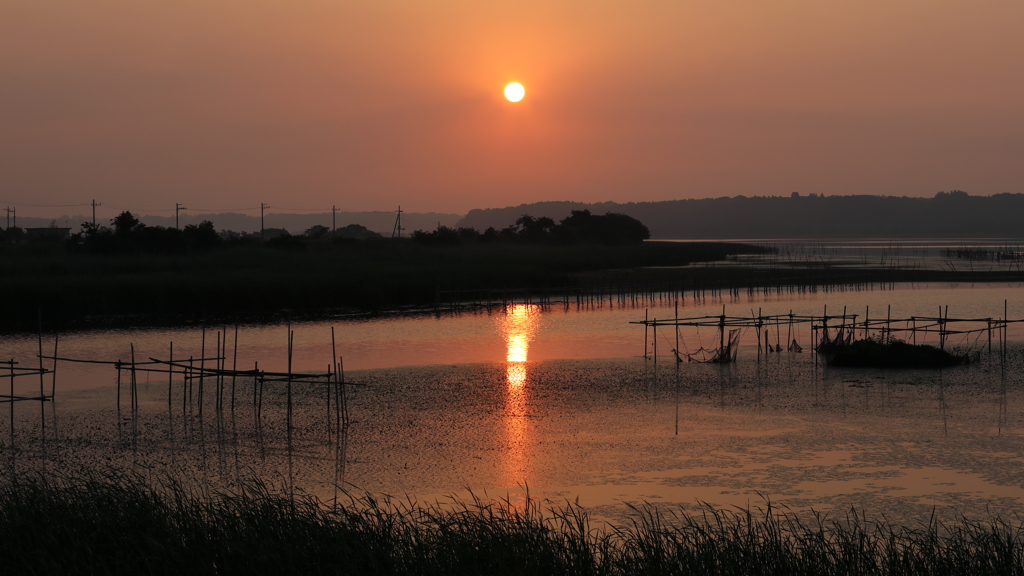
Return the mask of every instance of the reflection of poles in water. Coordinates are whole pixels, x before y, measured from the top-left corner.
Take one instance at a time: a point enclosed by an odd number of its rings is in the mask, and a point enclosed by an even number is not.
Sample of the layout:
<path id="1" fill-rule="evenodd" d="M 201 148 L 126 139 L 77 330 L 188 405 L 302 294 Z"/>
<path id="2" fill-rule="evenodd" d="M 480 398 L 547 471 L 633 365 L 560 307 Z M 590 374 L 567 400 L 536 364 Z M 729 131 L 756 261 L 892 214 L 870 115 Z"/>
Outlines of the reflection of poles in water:
<path id="1" fill-rule="evenodd" d="M 938 382 L 939 380 L 939 393 L 938 397 L 943 424 L 943 435 L 948 437 L 948 428 L 946 404 L 944 393 L 943 371 L 940 368 Z"/>
<path id="2" fill-rule="evenodd" d="M 224 432 L 223 411 L 217 410 L 215 413 L 215 423 L 217 454 L 217 461 L 218 471 L 221 476 L 225 476 L 226 464 L 225 443 Z"/>
<path id="3" fill-rule="evenodd" d="M 680 400 L 680 363 L 676 361 L 675 366 L 675 435 L 679 436 L 679 422 Z"/>
<path id="4" fill-rule="evenodd" d="M 334 445 L 335 452 L 334 489 L 334 503 L 336 506 L 338 499 L 339 486 L 344 482 L 347 462 L 348 426 L 338 431 L 336 443 Z"/>
<path id="5" fill-rule="evenodd" d="M 341 384 L 340 387 L 340 401 L 335 404 L 340 410 L 340 420 L 343 428 L 347 430 L 350 423 L 349 409 L 347 401 L 347 387 L 343 362 L 343 357 L 338 356 L 339 364 L 337 371 L 336 372 L 340 377 Z"/>
<path id="6" fill-rule="evenodd" d="M 1007 391 L 1005 375 L 1005 366 L 1001 366 L 1000 371 L 1000 391 L 999 414 L 999 426 L 998 428 L 1000 436 L 1001 434 L 1002 428 L 1007 424 Z"/>
<path id="7" fill-rule="evenodd" d="M 255 427 L 256 437 L 262 459 L 266 458 L 265 449 L 265 445 L 263 440 L 262 417 L 263 376 L 259 375 L 258 364 L 255 360 L 254 367 L 253 387 L 254 393 L 254 405 Z"/>

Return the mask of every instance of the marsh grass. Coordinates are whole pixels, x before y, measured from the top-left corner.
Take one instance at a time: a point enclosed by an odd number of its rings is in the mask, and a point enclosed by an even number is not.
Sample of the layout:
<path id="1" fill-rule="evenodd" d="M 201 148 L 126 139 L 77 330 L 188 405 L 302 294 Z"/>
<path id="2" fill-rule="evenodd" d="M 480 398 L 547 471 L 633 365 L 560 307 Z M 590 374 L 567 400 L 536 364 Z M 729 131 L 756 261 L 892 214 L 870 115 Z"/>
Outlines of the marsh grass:
<path id="1" fill-rule="evenodd" d="M 5 573 L 70 574 L 337 574 L 844 574 L 1024 574 L 1024 525 L 996 519 L 981 523 L 964 519 L 948 525 L 934 520 L 918 528 L 872 522 L 853 511 L 837 520 L 820 514 L 803 515 L 770 506 L 752 510 L 727 510 L 704 506 L 700 512 L 665 512 L 649 505 L 634 507 L 632 524 L 613 527 L 592 523 L 586 511 L 576 504 L 550 505 L 528 498 L 522 502 L 476 498 L 426 504 L 368 495 L 350 497 L 331 506 L 308 496 L 280 494 L 258 480 L 216 494 L 190 489 L 177 482 L 148 483 L 139 476 L 110 474 L 64 479 L 22 478 L 0 485 L 0 541 Z"/>
<path id="2" fill-rule="evenodd" d="M 626 246 L 564 245 L 423 246 L 407 240 L 376 240 L 299 252 L 278 251 L 261 245 L 231 247 L 189 255 L 99 255 L 68 253 L 38 254 L 0 254 L 0 301 L 10 303 L 0 319 L 0 332 L 33 331 L 37 328 L 37 310 L 42 309 L 44 329 L 62 330 L 103 325 L 180 324 L 227 317 L 260 319 L 287 310 L 297 313 L 328 310 L 372 312 L 406 306 L 427 306 L 435 303 L 436 290 L 530 288 L 536 291 L 573 284 L 576 273 L 613 269 L 633 269 L 645 266 L 676 266 L 723 259 L 732 254 L 765 251 L 762 247 L 738 244 L 652 242 Z"/>

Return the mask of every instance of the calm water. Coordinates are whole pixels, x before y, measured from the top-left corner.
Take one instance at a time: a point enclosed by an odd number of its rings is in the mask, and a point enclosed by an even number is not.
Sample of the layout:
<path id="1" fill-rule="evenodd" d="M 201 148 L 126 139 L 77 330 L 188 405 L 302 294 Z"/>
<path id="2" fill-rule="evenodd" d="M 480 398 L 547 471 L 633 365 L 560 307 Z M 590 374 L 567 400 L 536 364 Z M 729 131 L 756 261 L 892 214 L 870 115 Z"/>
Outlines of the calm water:
<path id="1" fill-rule="evenodd" d="M 230 411 L 231 382 L 225 382 L 225 411 L 214 410 L 214 384 L 208 381 L 201 415 L 194 381 L 192 402 L 184 399 L 182 381 L 172 381 L 169 407 L 166 374 L 141 375 L 139 417 L 132 419 L 126 393 L 118 414 L 112 367 L 61 362 L 57 368 L 57 401 L 45 407 L 46 433 L 41 437 L 39 405 L 27 402 L 16 405 L 14 451 L 8 450 L 7 466 L 72 470 L 78 467 L 121 466 L 156 474 L 173 473 L 221 484 L 254 474 L 330 498 L 336 485 L 430 499 L 470 488 L 496 495 L 520 493 L 523 486 L 549 499 L 574 498 L 610 518 L 623 513 L 622 502 L 756 504 L 763 494 L 793 507 L 837 508 L 850 505 L 917 518 L 937 506 L 946 513 L 984 514 L 987 508 L 1011 514 L 1024 503 L 1024 360 L 1021 356 L 1024 326 L 1012 324 L 1007 364 L 988 357 L 979 365 L 940 371 L 886 371 L 825 368 L 810 354 L 776 354 L 758 361 L 755 334 L 744 335 L 737 365 L 675 364 L 668 356 L 675 334 L 659 334 L 660 360 L 644 360 L 644 328 L 628 322 L 676 315 L 675 301 L 667 300 L 626 308 L 614 302 L 583 310 L 520 305 L 444 316 L 401 317 L 334 323 L 335 347 L 348 369 L 351 425 L 341 438 L 329 426 L 324 385 L 293 384 L 294 422 L 289 440 L 283 384 L 267 388 L 260 421 L 255 416 L 252 380 L 235 379 L 235 412 Z M 887 290 L 773 294 L 712 301 L 681 300 L 680 317 L 720 314 L 724 304 L 729 315 L 841 312 L 881 317 L 933 316 L 948 304 L 950 317 L 1001 318 L 1006 299 L 1010 318 L 1024 318 L 1024 293 L 1019 285 L 920 285 Z M 112 331 L 60 335 L 58 351 L 61 357 L 127 361 L 133 343 L 137 358 L 167 357 L 172 340 L 176 359 L 202 355 L 200 329 Z M 237 347 L 238 366 L 282 371 L 287 366 L 287 326 L 240 326 Z M 294 370 L 323 371 L 331 361 L 331 322 L 295 323 Z M 24 337 L 4 339 L 2 355 L 34 363 L 38 341 Z M 680 348 L 693 349 L 718 339 L 714 330 L 684 329 Z M 206 329 L 206 357 L 214 356 L 218 328 Z M 234 327 L 226 328 L 228 367 L 234 362 Z M 985 347 L 973 337 L 951 338 L 950 345 Z M 38 391 L 39 379 L 24 378 L 18 388 Z M 806 347 L 811 337 L 805 326 L 792 335 Z M 0 414 L 0 430 L 8 430 L 6 406 Z M 44 335 L 44 350 L 52 354 L 53 336 Z"/>
<path id="2" fill-rule="evenodd" d="M 332 360 L 331 332 L 334 327 L 335 348 L 344 361 L 346 369 L 357 370 L 395 367 L 506 361 L 508 350 L 509 315 L 499 306 L 454 315 L 448 314 L 346 321 L 294 323 L 293 368 L 297 371 L 324 371 Z M 826 306 L 830 314 L 839 314 L 844 309 L 862 319 L 867 307 L 870 318 L 884 318 L 891 306 L 891 317 L 936 316 L 940 305 L 953 318 L 1001 318 L 1006 300 L 1010 319 L 1024 318 L 1024 291 L 1019 284 L 952 285 L 900 285 L 897 289 L 827 292 L 783 293 L 696 301 L 691 298 L 679 300 L 679 317 L 720 315 L 724 304 L 729 316 L 748 316 L 760 310 L 765 314 L 821 314 Z M 523 326 L 529 361 L 624 358 L 644 355 L 644 327 L 628 324 L 643 319 L 646 311 L 650 318 L 672 319 L 675 314 L 675 300 L 664 300 L 627 307 L 605 300 L 597 307 L 580 310 L 573 304 L 569 309 L 557 305 L 530 316 Z M 175 360 L 203 357 L 203 332 L 196 327 L 178 329 L 114 330 L 61 334 L 57 343 L 59 357 L 110 361 L 130 359 L 133 344 L 138 362 L 152 357 L 167 360 L 173 343 Z M 252 368 L 257 361 L 262 370 L 283 371 L 287 368 L 287 325 L 239 326 L 237 354 L 238 369 Z M 59 363 L 56 383 L 62 391 L 113 385 L 116 372 L 107 366 Z M 37 362 L 38 343 L 35 336 L 0 338 L 0 358 L 12 358 L 26 364 Z M 234 363 L 234 327 L 207 327 L 205 335 L 206 357 L 214 357 L 218 333 L 227 335 L 228 368 Z M 681 347 L 695 348 L 717 339 L 715 330 L 684 331 Z M 756 348 L 756 334 L 744 335 L 745 355 Z M 1024 323 L 1010 326 L 1010 339 L 1023 339 Z M 44 355 L 53 355 L 53 335 L 44 335 Z M 795 335 L 802 344 L 811 340 L 806 325 Z M 661 340 L 662 353 L 669 354 L 670 347 Z"/>

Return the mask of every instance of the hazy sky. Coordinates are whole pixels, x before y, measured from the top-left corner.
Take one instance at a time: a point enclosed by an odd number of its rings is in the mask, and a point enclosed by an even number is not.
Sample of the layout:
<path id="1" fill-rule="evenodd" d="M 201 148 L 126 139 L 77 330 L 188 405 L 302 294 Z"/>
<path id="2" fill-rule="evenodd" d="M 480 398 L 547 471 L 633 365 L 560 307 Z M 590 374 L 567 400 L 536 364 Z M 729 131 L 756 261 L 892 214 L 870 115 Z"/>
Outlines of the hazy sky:
<path id="1" fill-rule="evenodd" d="M 930 195 L 957 187 L 978 195 L 1024 190 L 1024 3 L 1019 0 L 673 0 L 669 1 L 291 0 L 0 0 L 0 203 L 18 205 L 19 216 L 85 212 L 88 208 L 30 206 L 104 202 L 104 209 L 156 213 L 182 201 L 193 211 L 250 208 L 265 202 L 278 209 L 391 210 L 455 212 L 543 200 L 619 201 L 791 193 Z M 502 99 L 502 87 L 513 79 L 526 85 L 526 98 L 515 105 Z"/>

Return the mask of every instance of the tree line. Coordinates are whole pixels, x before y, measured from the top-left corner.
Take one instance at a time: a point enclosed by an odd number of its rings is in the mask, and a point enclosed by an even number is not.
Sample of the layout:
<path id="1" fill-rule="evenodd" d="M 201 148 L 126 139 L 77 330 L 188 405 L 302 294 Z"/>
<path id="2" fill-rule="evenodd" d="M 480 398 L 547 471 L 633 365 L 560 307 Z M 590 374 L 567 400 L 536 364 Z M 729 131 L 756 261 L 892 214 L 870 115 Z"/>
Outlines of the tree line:
<path id="1" fill-rule="evenodd" d="M 417 243 L 429 245 L 450 245 L 503 243 L 540 244 L 597 244 L 616 245 L 638 243 L 650 238 L 650 231 L 639 220 L 623 214 L 611 213 L 596 215 L 585 209 L 571 211 L 570 215 L 557 223 L 550 217 L 534 217 L 523 214 L 511 225 L 501 229 L 490 227 L 481 232 L 472 227 L 452 227 L 440 226 L 434 231 L 415 231 L 411 237 Z"/>
<path id="2" fill-rule="evenodd" d="M 227 246 L 257 245 L 275 249 L 297 251 L 368 242 L 384 241 L 383 236 L 358 224 L 353 224 L 334 230 L 321 225 L 315 225 L 295 236 L 284 229 L 269 228 L 252 233 L 216 230 L 213 223 L 208 220 L 178 228 L 146 225 L 128 210 L 111 219 L 109 226 L 86 222 L 65 241 L 51 235 L 30 240 L 23 229 L 13 227 L 0 231 L 0 245 L 32 245 L 36 248 L 58 249 L 62 243 L 69 252 L 103 254 L 175 254 L 207 251 Z M 547 217 L 521 216 L 511 225 L 501 229 L 489 228 L 482 232 L 470 227 L 456 228 L 441 226 L 432 231 L 416 230 L 409 239 L 387 239 L 424 245 L 515 244 L 576 244 L 581 243 L 615 245 L 641 242 L 650 236 L 648 229 L 635 218 L 620 214 L 593 215 L 587 210 L 576 211 L 558 223 Z"/>
<path id="3" fill-rule="evenodd" d="M 650 230 L 652 238 L 671 239 L 869 238 L 1019 238 L 1024 236 L 1024 193 L 1004 193 L 987 196 L 972 195 L 960 190 L 936 193 L 932 198 L 867 195 L 825 195 L 793 192 L 785 196 L 749 196 L 620 203 L 541 202 L 503 208 L 473 209 L 454 226 L 482 228 L 501 225 L 524 213 L 557 219 L 577 210 L 605 211 L 626 214 L 642 221 Z"/>

